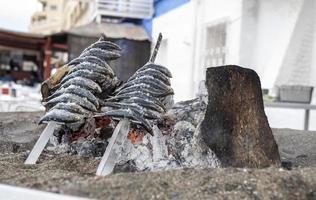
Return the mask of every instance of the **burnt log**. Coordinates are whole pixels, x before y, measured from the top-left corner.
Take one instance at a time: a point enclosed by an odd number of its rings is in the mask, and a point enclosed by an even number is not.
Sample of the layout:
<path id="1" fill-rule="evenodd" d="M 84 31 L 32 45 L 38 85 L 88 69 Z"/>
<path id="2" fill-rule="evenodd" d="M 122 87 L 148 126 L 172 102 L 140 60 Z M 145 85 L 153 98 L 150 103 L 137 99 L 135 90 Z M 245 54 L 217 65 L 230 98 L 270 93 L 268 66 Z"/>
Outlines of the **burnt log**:
<path id="1" fill-rule="evenodd" d="M 213 67 L 207 69 L 206 78 L 206 84 L 208 92 L 208 104 L 206 114 L 201 126 L 201 134 L 208 147 L 212 149 L 219 159 L 224 167 L 245 167 L 258 168 L 267 167 L 273 165 L 280 166 L 280 158 L 278 148 L 265 114 L 260 81 L 259 77 L 255 71 L 237 66 L 230 65 L 230 66 Z"/>

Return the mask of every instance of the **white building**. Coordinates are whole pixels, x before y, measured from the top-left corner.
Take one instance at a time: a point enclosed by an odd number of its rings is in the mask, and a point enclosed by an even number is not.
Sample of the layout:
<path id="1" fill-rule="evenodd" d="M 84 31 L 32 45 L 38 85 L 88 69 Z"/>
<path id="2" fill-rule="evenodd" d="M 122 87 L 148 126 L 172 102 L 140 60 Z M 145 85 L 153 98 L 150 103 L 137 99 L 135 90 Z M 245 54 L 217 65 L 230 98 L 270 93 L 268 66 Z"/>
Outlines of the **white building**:
<path id="1" fill-rule="evenodd" d="M 107 21 L 116 19 L 112 22 L 119 22 L 125 19 L 137 19 L 139 20 L 151 18 L 153 13 L 153 0 L 38 0 L 42 5 L 42 10 L 33 14 L 29 28 L 30 32 L 44 34 L 49 34 L 68 30 L 72 28 L 91 23 L 93 21 L 101 22 L 103 18 L 107 18 Z"/>
<path id="2" fill-rule="evenodd" d="M 312 82 L 316 77 L 315 57 L 313 62 L 312 50 L 315 45 L 316 1 L 312 0 L 189 0 L 185 1 L 177 0 L 180 4 L 169 10 L 165 9 L 156 15 L 152 22 L 153 39 L 157 38 L 159 32 L 163 33 L 164 39 L 156 62 L 168 66 L 174 75 L 172 82 L 176 94 L 174 99 L 178 101 L 193 98 L 198 91 L 199 84 L 205 77 L 205 71 L 207 67 L 232 64 L 254 69 L 260 77 L 263 88 L 272 89 L 279 83 L 307 85 L 316 85 Z M 303 111 L 268 109 L 267 114 L 272 127 L 303 128 Z M 312 122 L 316 122 L 316 117 L 313 112 L 310 124 L 310 129 L 316 129 Z"/>

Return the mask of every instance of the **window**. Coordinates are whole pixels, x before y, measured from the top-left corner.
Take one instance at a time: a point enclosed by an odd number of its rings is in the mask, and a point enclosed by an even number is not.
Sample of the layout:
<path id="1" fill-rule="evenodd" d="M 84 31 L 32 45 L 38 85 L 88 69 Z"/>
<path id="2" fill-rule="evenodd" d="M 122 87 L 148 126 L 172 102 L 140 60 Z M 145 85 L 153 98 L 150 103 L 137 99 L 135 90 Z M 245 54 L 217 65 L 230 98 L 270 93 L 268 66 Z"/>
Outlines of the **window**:
<path id="1" fill-rule="evenodd" d="M 205 67 L 211 67 L 223 65 L 225 64 L 226 50 L 225 52 L 226 40 L 226 23 L 222 23 L 214 26 L 209 27 L 208 26 L 206 30 L 205 43 L 205 50 L 204 54 L 203 63 Z"/>
<path id="2" fill-rule="evenodd" d="M 57 10 L 57 6 L 55 5 L 51 5 L 50 8 L 50 10 Z"/>
<path id="3" fill-rule="evenodd" d="M 38 21 L 45 21 L 47 19 L 45 15 L 40 15 L 42 16 L 38 16 Z"/>

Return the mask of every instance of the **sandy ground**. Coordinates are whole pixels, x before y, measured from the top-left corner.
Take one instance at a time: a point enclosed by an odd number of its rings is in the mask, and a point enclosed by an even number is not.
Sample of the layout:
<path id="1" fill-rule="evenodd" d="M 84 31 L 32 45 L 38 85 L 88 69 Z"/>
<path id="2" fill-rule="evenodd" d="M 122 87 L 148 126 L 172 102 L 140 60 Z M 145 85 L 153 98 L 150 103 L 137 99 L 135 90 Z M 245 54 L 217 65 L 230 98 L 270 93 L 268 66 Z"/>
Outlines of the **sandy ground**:
<path id="1" fill-rule="evenodd" d="M 94 173 L 100 160 L 93 158 L 85 158 L 69 155 L 56 155 L 46 152 L 41 156 L 39 163 L 33 166 L 24 166 L 23 162 L 27 155 L 26 151 L 31 149 L 43 127 L 37 127 L 36 122 L 42 113 L 0 113 L 0 183 L 21 186 L 59 193 L 102 199 L 195 199 L 199 198 L 204 199 L 316 199 L 316 132 L 297 131 L 286 129 L 273 129 L 282 159 L 292 164 L 292 170 L 286 170 L 277 168 L 257 169 L 235 169 L 231 168 L 219 169 L 187 169 L 170 171 L 146 173 L 120 173 L 111 175 L 107 177 L 96 177 Z"/>

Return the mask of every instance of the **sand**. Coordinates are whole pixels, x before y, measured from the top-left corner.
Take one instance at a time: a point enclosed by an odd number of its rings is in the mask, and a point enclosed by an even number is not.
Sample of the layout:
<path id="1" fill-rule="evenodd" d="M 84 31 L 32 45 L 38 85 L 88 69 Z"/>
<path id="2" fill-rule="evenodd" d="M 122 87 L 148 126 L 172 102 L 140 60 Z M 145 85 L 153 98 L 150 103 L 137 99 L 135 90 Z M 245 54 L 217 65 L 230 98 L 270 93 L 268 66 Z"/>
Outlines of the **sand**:
<path id="1" fill-rule="evenodd" d="M 42 113 L 0 113 L 0 183 L 25 187 L 64 194 L 101 199 L 195 199 L 199 198 L 204 199 L 316 199 L 316 133 L 285 129 L 274 129 L 273 132 L 277 141 L 282 159 L 292 165 L 291 170 L 277 168 L 255 169 L 237 169 L 233 168 L 217 169 L 188 169 L 158 172 L 122 173 L 113 174 L 107 177 L 98 177 L 94 175 L 100 159 L 92 158 L 85 158 L 73 155 L 55 155 L 50 152 L 45 151 L 36 165 L 32 166 L 24 166 L 23 162 L 43 127 L 38 127 L 36 123 Z"/>

